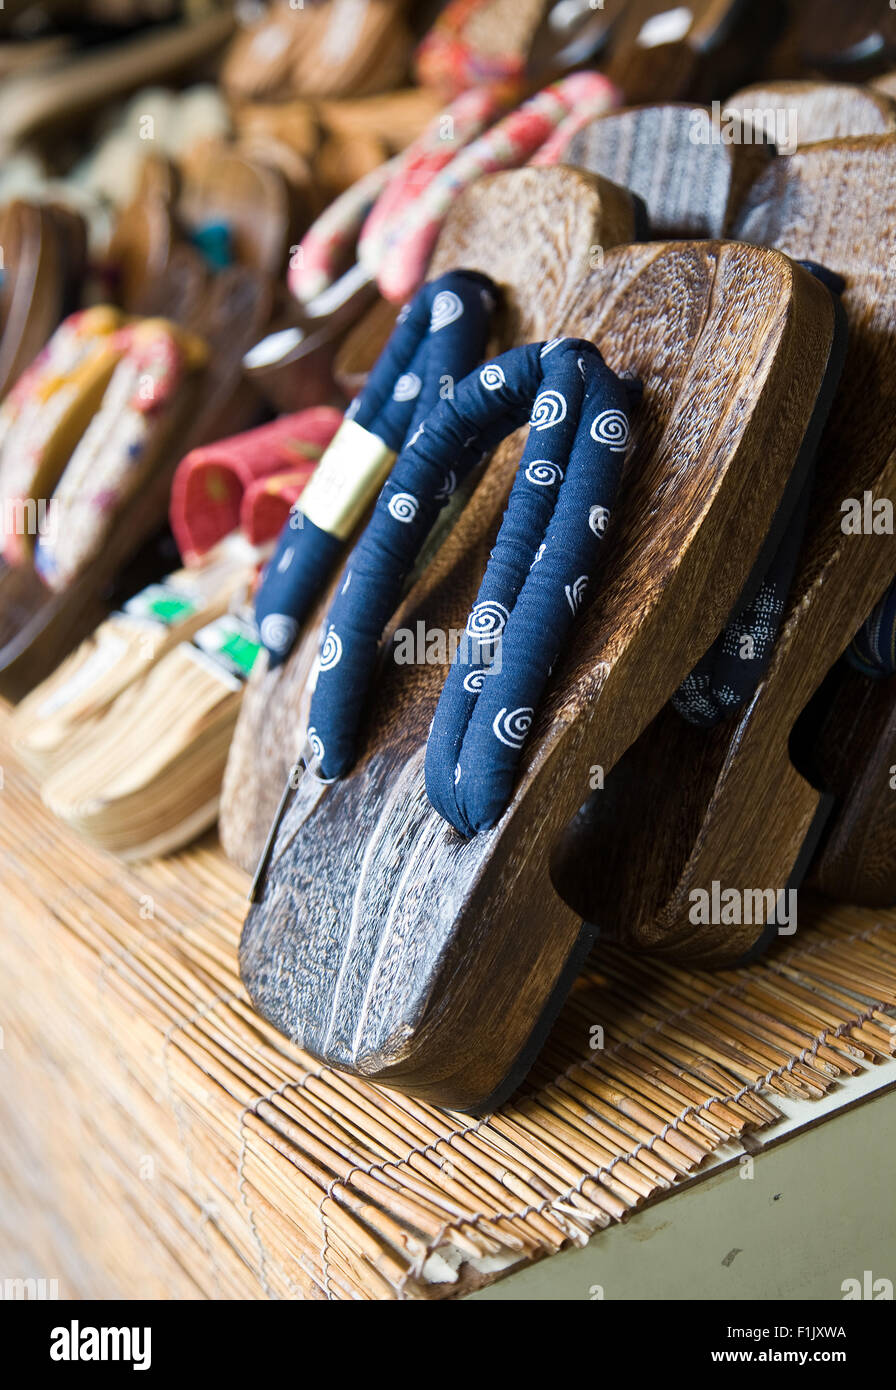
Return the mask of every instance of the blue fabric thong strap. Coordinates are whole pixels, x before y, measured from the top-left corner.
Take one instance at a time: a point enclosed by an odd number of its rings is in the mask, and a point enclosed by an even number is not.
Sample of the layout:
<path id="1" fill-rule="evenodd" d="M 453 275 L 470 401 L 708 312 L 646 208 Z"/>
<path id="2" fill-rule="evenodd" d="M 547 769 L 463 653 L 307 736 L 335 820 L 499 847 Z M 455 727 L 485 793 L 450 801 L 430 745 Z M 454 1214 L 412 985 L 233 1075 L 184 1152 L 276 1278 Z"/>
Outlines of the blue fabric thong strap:
<path id="1" fill-rule="evenodd" d="M 869 677 L 880 678 L 896 675 L 896 582 L 894 582 L 879 602 L 854 639 L 846 654 L 847 659 L 853 667 Z"/>
<path id="2" fill-rule="evenodd" d="M 751 699 L 770 664 L 776 640 L 795 574 L 807 522 L 814 483 L 814 465 L 813 461 L 784 535 L 754 597 L 732 617 L 714 643 L 679 687 L 671 699 L 672 705 L 687 722 L 702 727 L 711 727 L 733 714 Z M 845 283 L 840 276 L 811 261 L 801 261 L 801 265 L 816 277 L 836 297 L 842 293 Z"/>
<path id="3" fill-rule="evenodd" d="M 452 271 L 425 285 L 402 314 L 363 391 L 345 414 L 396 453 L 444 395 L 483 359 L 499 292 L 489 278 L 474 271 Z M 345 549 L 343 540 L 318 526 L 301 512 L 301 500 L 285 525 L 261 581 L 255 604 L 256 622 L 271 665 L 280 665 L 288 656 L 304 618 Z"/>
<path id="4" fill-rule="evenodd" d="M 781 621 L 793 580 L 806 525 L 814 480 L 810 477 L 802 490 L 785 537 L 765 575 L 754 598 L 730 619 L 723 631 L 673 695 L 671 702 L 676 711 L 691 724 L 710 728 L 746 704 L 757 688 L 770 663 Z"/>
<path id="5" fill-rule="evenodd" d="M 318 680 L 311 706 L 309 736 L 324 779 L 344 775 L 354 760 L 362 702 L 370 683 L 382 632 L 397 605 L 403 583 L 438 512 L 452 489 L 505 436 L 529 421 L 529 435 L 502 525 L 460 646 L 442 692 L 426 747 L 426 786 L 432 805 L 465 836 L 494 825 L 511 797 L 522 745 L 550 672 L 584 597 L 615 497 L 629 439 L 629 389 L 609 369 L 592 343 L 563 338 L 510 350 L 459 383 L 453 399 L 443 399 L 405 447 L 379 499 L 372 520 L 348 561 L 344 583 L 325 623 Z"/>

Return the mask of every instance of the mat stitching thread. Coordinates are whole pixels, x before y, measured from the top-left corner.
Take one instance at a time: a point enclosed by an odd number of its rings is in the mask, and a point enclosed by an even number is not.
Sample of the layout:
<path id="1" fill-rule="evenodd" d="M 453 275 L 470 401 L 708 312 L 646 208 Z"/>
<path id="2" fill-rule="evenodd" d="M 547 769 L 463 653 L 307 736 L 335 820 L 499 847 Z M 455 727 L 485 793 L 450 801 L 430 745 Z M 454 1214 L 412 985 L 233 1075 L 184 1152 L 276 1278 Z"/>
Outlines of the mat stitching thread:
<path id="1" fill-rule="evenodd" d="M 608 1174 L 612 1166 L 623 1158 L 630 1158 L 642 1148 L 650 1148 L 672 1130 L 677 1131 L 680 1124 L 687 1118 L 723 1098 L 714 1097 L 698 1106 L 692 1105 L 684 1108 L 676 1118 L 665 1125 L 662 1132 L 636 1147 L 631 1154 L 618 1156 L 609 1167 L 599 1168 L 562 1192 L 537 1204 L 530 1204 L 519 1211 L 508 1211 L 493 1219 L 521 1220 L 531 1215 L 548 1213 L 551 1207 L 564 1202 L 577 1191 L 585 1180 L 597 1181 Z M 826 1029 L 816 1036 L 818 1044 L 831 1036 L 837 1036 L 850 1027 L 858 1026 L 872 1016 L 882 1006 L 878 1002 L 869 1009 L 851 1020 L 846 1020 L 835 1029 Z M 751 1091 L 757 1093 L 787 1069 L 786 1064 L 768 1072 L 756 1082 L 743 1086 L 735 1097 L 724 1098 L 736 1101 Z M 800 1060 L 811 1050 L 808 1048 L 790 1062 Z M 402 1290 L 410 1274 L 409 1270 L 402 1282 Z M 431 1244 L 428 1248 L 430 1255 L 436 1247 Z"/>
<path id="2" fill-rule="evenodd" d="M 258 1106 L 265 1102 L 270 1102 L 296 1083 L 288 1078 L 281 1086 L 270 1092 L 258 1095 L 254 1101 L 242 1108 L 239 1117 L 240 1148 L 237 1166 L 238 1189 L 246 1212 L 249 1225 L 256 1242 L 259 1256 L 259 1280 L 266 1295 L 272 1298 L 276 1296 L 270 1287 L 266 1272 L 269 1260 L 258 1230 L 254 1212 L 249 1202 L 246 1190 L 245 1161 L 247 1153 L 248 1135 L 245 1124 L 246 1117 L 251 1113 L 258 1115 Z M 274 1260 L 269 1262 L 275 1265 L 292 1291 L 300 1294 L 301 1292 Z"/>

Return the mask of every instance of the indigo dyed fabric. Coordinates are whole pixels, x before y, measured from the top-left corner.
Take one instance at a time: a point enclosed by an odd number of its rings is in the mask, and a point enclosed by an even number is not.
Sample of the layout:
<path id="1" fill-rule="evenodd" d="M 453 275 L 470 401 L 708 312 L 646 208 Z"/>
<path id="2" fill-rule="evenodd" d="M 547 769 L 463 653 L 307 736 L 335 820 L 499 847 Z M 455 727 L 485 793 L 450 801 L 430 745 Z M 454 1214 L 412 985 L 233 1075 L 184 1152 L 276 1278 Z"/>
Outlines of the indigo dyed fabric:
<path id="1" fill-rule="evenodd" d="M 348 561 L 342 586 L 325 623 L 318 681 L 311 705 L 309 736 L 324 778 L 343 776 L 353 764 L 363 701 L 370 685 L 381 635 L 397 604 L 406 577 L 441 506 L 479 460 L 511 432 L 529 422 L 529 434 L 502 525 L 467 626 L 469 642 L 460 647 L 445 684 L 428 739 L 425 783 L 433 806 L 465 836 L 493 825 L 510 799 L 523 743 L 552 667 L 584 599 L 614 501 L 630 435 L 628 391 L 588 341 L 562 338 L 510 350 L 461 381 L 452 399 L 442 399 L 404 448 L 380 497 L 370 523 Z"/>
<path id="2" fill-rule="evenodd" d="M 873 678 L 887 677 L 896 674 L 896 581 L 877 605 L 854 639 L 846 654 L 849 662 L 854 668 Z"/>
<path id="3" fill-rule="evenodd" d="M 747 704 L 754 694 L 768 668 L 795 573 L 803 540 L 814 483 L 814 459 L 785 534 L 752 600 L 733 615 L 712 646 L 678 688 L 671 700 L 672 705 L 687 722 L 702 727 L 712 727 Z M 814 261 L 800 261 L 801 265 L 818 279 L 836 299 L 844 289 L 843 278 Z"/>
<path id="4" fill-rule="evenodd" d="M 498 292 L 489 278 L 472 271 L 451 271 L 423 287 L 403 314 L 362 391 L 345 414 L 379 439 L 397 454 L 440 399 L 483 358 Z M 256 599 L 256 620 L 272 666 L 280 665 L 289 654 L 304 618 L 343 552 L 344 542 L 303 516 L 300 502 L 283 529 L 264 573 Z"/>
<path id="5" fill-rule="evenodd" d="M 687 722 L 702 727 L 712 727 L 746 704 L 751 698 L 768 668 L 796 569 L 805 529 L 814 479 L 811 475 L 802 490 L 794 515 L 789 521 L 786 534 L 753 599 L 729 620 L 721 634 L 672 696 L 672 705 Z"/>

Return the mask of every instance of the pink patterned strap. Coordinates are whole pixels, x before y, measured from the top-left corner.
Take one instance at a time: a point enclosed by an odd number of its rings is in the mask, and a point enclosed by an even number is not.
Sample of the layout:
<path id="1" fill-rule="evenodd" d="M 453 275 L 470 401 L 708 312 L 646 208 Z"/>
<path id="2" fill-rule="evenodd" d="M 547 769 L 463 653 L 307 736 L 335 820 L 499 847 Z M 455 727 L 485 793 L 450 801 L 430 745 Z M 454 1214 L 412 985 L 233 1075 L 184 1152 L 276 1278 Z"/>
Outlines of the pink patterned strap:
<path id="1" fill-rule="evenodd" d="M 345 261 L 349 259 L 360 231 L 370 210 L 391 179 L 402 167 L 407 151 L 369 172 L 339 196 L 311 226 L 291 255 L 287 278 L 288 287 L 295 298 L 304 303 L 308 303 L 335 282 Z"/>
<path id="2" fill-rule="evenodd" d="M 443 112 L 436 116 L 406 152 L 406 158 L 383 191 L 366 219 L 358 243 L 358 259 L 372 275 L 376 274 L 390 241 L 401 234 L 401 224 L 409 209 L 441 170 L 451 163 L 459 152 L 491 126 L 519 98 L 518 86 L 505 83 L 486 86 L 463 93 Z"/>
<path id="3" fill-rule="evenodd" d="M 193 563 L 240 523 L 240 510 L 246 492 L 258 482 L 287 471 L 312 470 L 342 421 L 342 413 L 329 407 L 316 407 L 280 418 L 256 429 L 193 450 L 179 464 L 173 483 L 169 521 L 184 562 Z"/>
<path id="4" fill-rule="evenodd" d="M 596 88 L 590 100 L 583 101 L 557 128 L 531 159 L 529 163 L 536 167 L 552 165 L 563 161 L 568 152 L 570 141 L 583 129 L 611 109 L 621 104 L 622 94 L 606 79 L 604 91 Z"/>
<path id="5" fill-rule="evenodd" d="M 593 117 L 602 100 L 607 111 L 615 104 L 616 90 L 601 74 L 582 72 L 570 76 L 542 90 L 460 152 L 452 162 L 438 173 L 407 213 L 402 232 L 388 245 L 378 276 L 379 289 L 386 298 L 399 303 L 409 298 L 424 279 L 426 266 L 446 214 L 459 193 L 483 174 L 523 165 L 540 149 L 564 120 L 587 102 Z"/>
<path id="6" fill-rule="evenodd" d="M 476 49 L 464 36 L 469 21 L 477 11 L 487 4 L 489 0 L 449 0 L 418 48 L 415 60 L 416 73 L 421 84 L 435 89 L 449 97 L 487 82 L 521 78 L 525 73 L 524 57 L 516 52 L 485 53 Z"/>

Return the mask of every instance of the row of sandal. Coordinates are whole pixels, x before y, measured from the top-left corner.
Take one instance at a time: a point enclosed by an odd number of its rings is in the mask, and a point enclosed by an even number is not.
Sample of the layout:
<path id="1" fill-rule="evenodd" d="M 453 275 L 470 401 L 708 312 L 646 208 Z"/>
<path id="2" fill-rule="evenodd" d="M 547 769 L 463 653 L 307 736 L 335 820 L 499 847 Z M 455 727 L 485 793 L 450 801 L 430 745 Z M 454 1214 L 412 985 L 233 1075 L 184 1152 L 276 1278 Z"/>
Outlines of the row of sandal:
<path id="1" fill-rule="evenodd" d="M 449 218 L 429 271 L 443 268 L 454 221 L 468 238 L 463 265 L 489 276 L 512 307 L 519 340 L 580 357 L 591 341 L 614 373 L 640 378 L 644 398 L 629 416 L 619 396 L 589 421 L 596 442 L 605 408 L 634 440 L 612 507 L 596 474 L 579 514 L 610 512 L 592 563 L 550 577 L 574 607 L 586 580 L 590 598 L 560 654 L 553 644 L 561 609 L 525 577 L 555 549 L 565 559 L 571 545 L 560 486 L 546 531 L 514 523 L 543 481 L 575 465 L 575 450 L 557 460 L 541 434 L 574 417 L 566 384 L 533 395 L 529 444 L 498 450 L 431 564 L 415 574 L 410 552 L 395 571 L 396 533 L 424 511 L 417 455 L 435 470 L 444 458 L 425 443 L 465 414 L 468 378 L 407 437 L 370 522 L 285 666 L 263 673 L 243 708 L 256 758 L 280 697 L 292 720 L 307 707 L 308 747 L 278 814 L 242 939 L 242 974 L 261 1013 L 317 1056 L 456 1109 L 489 1110 L 517 1085 L 597 933 L 698 964 L 734 964 L 795 927 L 790 897 L 807 871 L 833 804 L 801 755 L 814 744 L 806 706 L 892 581 L 893 438 L 887 391 L 889 275 L 883 260 L 896 142 L 886 135 L 822 143 L 774 158 L 744 196 L 726 242 L 650 243 L 612 248 L 600 222 L 602 184 L 590 184 L 592 226 L 583 248 L 604 247 L 601 265 L 569 255 L 586 199 L 568 169 L 499 175 L 475 185 Z M 499 671 L 475 648 L 471 665 L 398 661 L 395 635 L 415 631 L 501 636 Z M 245 793 L 268 769 L 247 778 L 246 746 L 238 728 L 225 788 L 222 836 L 231 849 L 246 838 Z M 545 209 L 565 247 L 563 282 L 533 272 L 551 235 L 534 209 Z M 479 386 L 496 391 L 513 424 L 514 385 L 501 355 L 479 369 Z M 890 603 L 883 602 L 867 637 L 886 681 Z M 543 699 L 518 669 L 553 666 Z M 519 210 L 511 256 L 493 221 Z M 850 526 L 849 499 L 871 511 Z M 376 667 L 370 645 L 386 620 Z"/>
<path id="2" fill-rule="evenodd" d="M 161 322 L 105 307 L 67 321 L 1 407 L 0 480 L 8 529 L 0 595 L 0 681 L 21 703 L 15 736 L 53 811 L 98 844 L 129 857 L 169 852 L 219 819 L 224 850 L 256 877 L 241 946 L 242 977 L 260 1014 L 318 1058 L 456 1110 L 489 1111 L 521 1083 L 587 952 L 604 938 L 701 966 L 734 966 L 795 929 L 802 882 L 856 902 L 893 903 L 896 627 L 891 357 L 890 212 L 896 180 L 896 107 L 884 87 L 765 81 L 710 107 L 659 105 L 620 110 L 605 75 L 580 72 L 521 100 L 512 86 L 462 91 L 451 110 L 460 141 L 440 151 L 433 126 L 323 223 L 313 223 L 287 273 L 297 309 L 274 305 L 274 260 L 214 276 L 220 317 Z M 97 621 L 102 587 L 169 506 L 185 569 L 127 602 L 48 680 L 33 688 Z M 297 415 L 217 443 L 237 378 Z M 45 499 L 66 524 L 31 535 L 16 519 Z M 724 4 L 688 11 L 709 46 Z M 331 409 L 340 385 L 357 391 L 346 414 Z M 664 31 L 644 51 L 682 43 Z"/>

